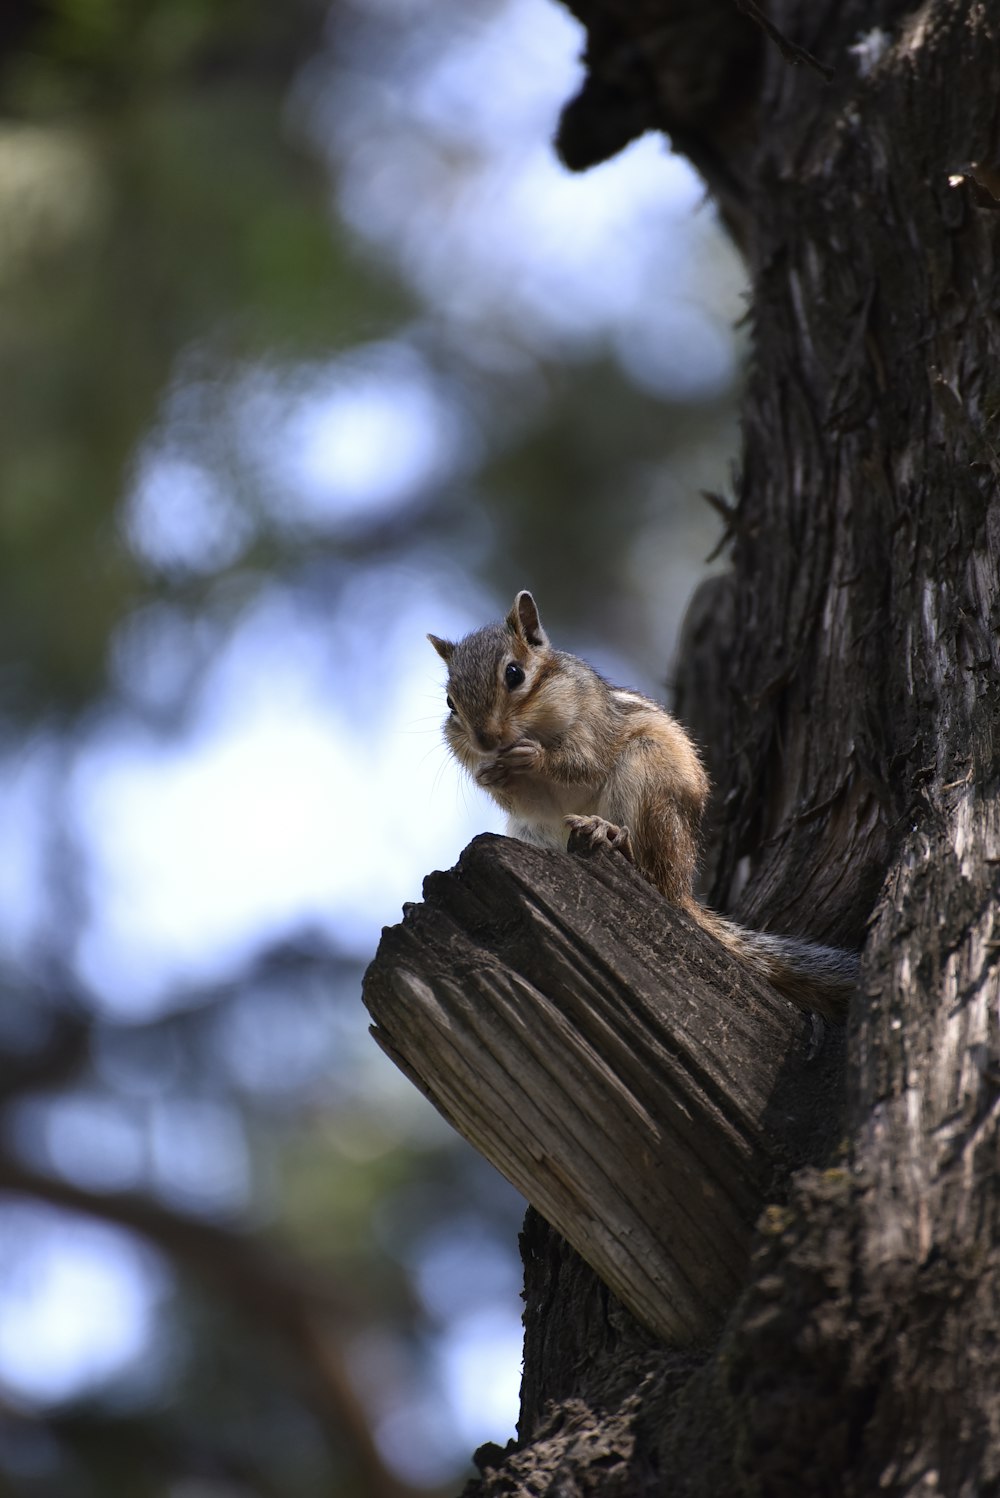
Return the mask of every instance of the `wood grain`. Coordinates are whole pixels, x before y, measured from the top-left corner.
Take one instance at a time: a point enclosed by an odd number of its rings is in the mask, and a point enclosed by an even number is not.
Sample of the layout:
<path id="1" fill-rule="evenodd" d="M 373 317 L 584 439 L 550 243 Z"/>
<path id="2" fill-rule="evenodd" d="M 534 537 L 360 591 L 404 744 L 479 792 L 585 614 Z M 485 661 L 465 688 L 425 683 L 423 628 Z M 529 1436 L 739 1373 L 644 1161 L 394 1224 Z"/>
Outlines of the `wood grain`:
<path id="1" fill-rule="evenodd" d="M 484 1154 L 571 1243 L 641 1322 L 667 1340 L 688 1344 L 705 1335 L 730 1305 L 745 1275 L 750 1233 L 777 1168 L 802 1133 L 808 1106 L 786 1078 L 802 1073 L 809 1023 L 667 902 L 615 853 L 599 852 L 585 860 L 486 835 L 469 846 L 456 869 L 427 878 L 424 904 L 408 908 L 403 923 L 386 931 L 364 984 L 376 1040 L 465 1138 Z"/>

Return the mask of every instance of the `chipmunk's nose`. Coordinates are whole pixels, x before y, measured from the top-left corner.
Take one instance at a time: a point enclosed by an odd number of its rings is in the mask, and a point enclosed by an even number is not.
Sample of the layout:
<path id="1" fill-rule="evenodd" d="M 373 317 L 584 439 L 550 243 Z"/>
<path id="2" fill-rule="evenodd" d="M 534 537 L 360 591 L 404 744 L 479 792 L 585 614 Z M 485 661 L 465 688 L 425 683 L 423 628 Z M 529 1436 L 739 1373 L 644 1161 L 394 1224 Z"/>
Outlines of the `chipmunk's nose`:
<path id="1" fill-rule="evenodd" d="M 475 737 L 480 748 L 484 751 L 490 751 L 496 748 L 500 741 L 500 734 L 486 730 L 476 730 Z"/>

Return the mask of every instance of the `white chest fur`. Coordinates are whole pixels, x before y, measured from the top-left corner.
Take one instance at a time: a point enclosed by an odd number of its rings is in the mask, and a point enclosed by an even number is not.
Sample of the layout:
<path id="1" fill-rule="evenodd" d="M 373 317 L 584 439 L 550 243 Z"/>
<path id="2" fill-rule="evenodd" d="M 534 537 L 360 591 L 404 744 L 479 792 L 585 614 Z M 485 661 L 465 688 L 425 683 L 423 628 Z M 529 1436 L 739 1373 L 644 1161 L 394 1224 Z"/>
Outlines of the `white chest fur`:
<path id="1" fill-rule="evenodd" d="M 508 815 L 507 835 L 538 846 L 565 849 L 569 833 L 563 819 L 568 815 L 594 815 L 598 813 L 601 789 L 579 783 L 561 784 L 526 777 L 518 786 L 515 806 Z"/>

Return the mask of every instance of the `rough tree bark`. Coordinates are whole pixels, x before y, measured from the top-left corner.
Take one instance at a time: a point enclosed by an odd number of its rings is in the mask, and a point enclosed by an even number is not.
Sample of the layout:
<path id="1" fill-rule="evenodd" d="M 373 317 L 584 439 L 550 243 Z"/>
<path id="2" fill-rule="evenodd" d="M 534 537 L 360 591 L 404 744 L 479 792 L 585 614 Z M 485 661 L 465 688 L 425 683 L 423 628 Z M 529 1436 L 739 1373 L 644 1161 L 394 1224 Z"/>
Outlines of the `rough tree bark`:
<path id="1" fill-rule="evenodd" d="M 769 0 L 573 0 L 588 30 L 588 83 L 565 113 L 559 145 L 570 166 L 587 167 L 645 128 L 662 128 L 701 170 L 746 258 L 753 288 L 754 361 L 745 402 L 741 474 L 731 520 L 732 570 L 695 600 L 680 666 L 680 711 L 708 753 L 717 789 L 712 902 L 756 924 L 863 947 L 863 983 L 847 1023 L 842 1090 L 824 1091 L 826 1124 L 809 1135 L 794 1171 L 760 1184 L 762 1211 L 740 1277 L 696 1338 L 670 1337 L 631 1299 L 643 1326 L 552 1228 L 531 1212 L 524 1231 L 526 1352 L 518 1448 L 482 1452 L 475 1495 L 980 1494 L 1000 1492 L 1000 920 L 1000 759 L 1000 8 L 967 0 Z"/>

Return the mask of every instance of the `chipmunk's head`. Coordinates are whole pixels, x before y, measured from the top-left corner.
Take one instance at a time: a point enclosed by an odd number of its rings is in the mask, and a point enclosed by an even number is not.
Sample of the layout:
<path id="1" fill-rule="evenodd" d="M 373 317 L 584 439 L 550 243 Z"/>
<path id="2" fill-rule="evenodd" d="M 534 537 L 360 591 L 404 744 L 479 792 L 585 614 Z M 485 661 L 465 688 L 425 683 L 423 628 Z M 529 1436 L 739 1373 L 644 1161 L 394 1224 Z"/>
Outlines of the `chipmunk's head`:
<path id="1" fill-rule="evenodd" d="M 556 658 L 541 623 L 534 599 L 529 591 L 520 591 L 505 621 L 483 627 L 454 644 L 429 633 L 428 638 L 449 669 L 447 688 L 448 717 L 444 729 L 446 740 L 459 761 L 472 770 L 483 758 L 517 742 L 531 726 L 546 681 L 551 677 Z"/>

